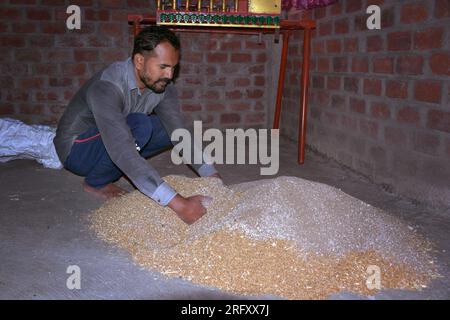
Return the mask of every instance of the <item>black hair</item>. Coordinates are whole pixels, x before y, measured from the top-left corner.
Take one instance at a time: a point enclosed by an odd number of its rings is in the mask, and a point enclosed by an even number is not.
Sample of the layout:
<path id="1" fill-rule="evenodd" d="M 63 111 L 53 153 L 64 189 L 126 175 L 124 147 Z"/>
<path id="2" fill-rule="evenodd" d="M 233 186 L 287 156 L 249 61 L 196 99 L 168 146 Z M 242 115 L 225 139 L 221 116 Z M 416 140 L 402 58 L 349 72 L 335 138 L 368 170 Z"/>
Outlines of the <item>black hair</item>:
<path id="1" fill-rule="evenodd" d="M 143 29 L 136 37 L 134 41 L 134 46 L 133 50 L 132 57 L 138 53 L 142 54 L 149 53 L 159 44 L 163 42 L 167 42 L 171 44 L 176 50 L 180 50 L 180 43 L 179 39 L 176 34 L 166 27 L 164 26 L 148 26 Z"/>

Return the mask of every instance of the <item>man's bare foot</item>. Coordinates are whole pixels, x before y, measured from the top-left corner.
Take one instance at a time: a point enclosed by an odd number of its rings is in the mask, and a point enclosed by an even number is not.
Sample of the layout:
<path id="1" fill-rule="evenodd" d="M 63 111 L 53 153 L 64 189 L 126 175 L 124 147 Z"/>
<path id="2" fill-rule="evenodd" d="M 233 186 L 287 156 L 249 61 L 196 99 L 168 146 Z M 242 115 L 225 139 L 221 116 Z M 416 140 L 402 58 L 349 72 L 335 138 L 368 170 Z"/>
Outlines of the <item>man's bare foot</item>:
<path id="1" fill-rule="evenodd" d="M 105 186 L 101 188 L 95 188 L 91 186 L 89 186 L 84 180 L 83 182 L 83 190 L 86 192 L 92 193 L 103 198 L 108 199 L 116 197 L 119 197 L 126 194 L 128 192 L 127 191 L 117 186 L 112 183 L 110 183 Z"/>

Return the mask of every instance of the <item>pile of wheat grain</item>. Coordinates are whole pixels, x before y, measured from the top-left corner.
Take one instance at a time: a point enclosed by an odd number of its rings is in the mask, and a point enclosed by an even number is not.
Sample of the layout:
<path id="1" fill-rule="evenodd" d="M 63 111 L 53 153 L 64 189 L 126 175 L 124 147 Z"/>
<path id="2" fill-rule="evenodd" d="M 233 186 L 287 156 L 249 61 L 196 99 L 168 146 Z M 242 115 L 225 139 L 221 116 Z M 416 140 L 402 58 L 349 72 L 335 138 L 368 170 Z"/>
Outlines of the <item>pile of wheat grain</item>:
<path id="1" fill-rule="evenodd" d="M 382 211 L 344 193 L 338 189 L 322 184 L 294 177 L 282 177 L 245 183 L 228 187 L 223 185 L 221 180 L 214 178 L 188 178 L 180 176 L 170 176 L 163 178 L 182 195 L 187 196 L 199 194 L 214 197 L 207 207 L 208 213 L 190 227 L 180 220 L 169 208 L 160 206 L 137 191 L 107 202 L 92 215 L 92 227 L 99 237 L 128 251 L 136 263 L 144 267 L 158 271 L 171 277 L 182 277 L 195 283 L 213 286 L 233 293 L 254 295 L 271 294 L 290 299 L 320 299 L 341 291 L 349 291 L 367 295 L 376 293 L 373 288 L 366 285 L 366 280 L 373 280 L 369 265 L 380 269 L 381 288 L 418 289 L 426 286 L 429 281 L 438 276 L 430 251 L 431 245 L 411 227 Z"/>

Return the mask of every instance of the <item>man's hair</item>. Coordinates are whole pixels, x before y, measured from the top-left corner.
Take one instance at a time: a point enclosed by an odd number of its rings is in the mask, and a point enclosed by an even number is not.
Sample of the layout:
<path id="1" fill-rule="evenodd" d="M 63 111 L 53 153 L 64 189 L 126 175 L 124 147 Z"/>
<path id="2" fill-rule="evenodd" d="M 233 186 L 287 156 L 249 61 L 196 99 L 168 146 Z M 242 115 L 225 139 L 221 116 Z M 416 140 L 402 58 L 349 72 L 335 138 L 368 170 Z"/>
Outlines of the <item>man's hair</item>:
<path id="1" fill-rule="evenodd" d="M 136 37 L 134 41 L 134 46 L 133 50 L 132 57 L 139 53 L 144 55 L 151 52 L 157 45 L 163 42 L 167 42 L 171 44 L 176 50 L 180 50 L 180 42 L 176 34 L 164 26 L 150 26 L 143 29 Z"/>

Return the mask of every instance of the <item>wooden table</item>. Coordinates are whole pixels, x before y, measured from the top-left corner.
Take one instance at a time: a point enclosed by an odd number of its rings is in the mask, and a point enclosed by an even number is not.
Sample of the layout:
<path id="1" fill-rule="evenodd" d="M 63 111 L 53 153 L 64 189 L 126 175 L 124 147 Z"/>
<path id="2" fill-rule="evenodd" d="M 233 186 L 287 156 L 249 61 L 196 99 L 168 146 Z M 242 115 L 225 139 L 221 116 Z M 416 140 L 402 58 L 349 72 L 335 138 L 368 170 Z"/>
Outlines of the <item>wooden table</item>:
<path id="1" fill-rule="evenodd" d="M 211 27 L 199 25 L 197 26 L 171 26 L 170 29 L 177 32 L 206 33 L 241 34 L 249 34 L 254 35 L 270 33 L 279 33 L 283 35 L 283 42 L 279 76 L 277 90 L 276 105 L 273 125 L 273 129 L 279 129 L 282 97 L 285 79 L 289 39 L 293 32 L 297 30 L 303 30 L 303 57 L 301 71 L 301 78 L 300 89 L 301 91 L 299 117 L 298 140 L 298 163 L 303 165 L 305 157 L 305 145 L 307 118 L 308 95 L 309 81 L 309 70 L 311 39 L 311 30 L 317 26 L 314 20 L 280 20 L 280 29 L 262 28 L 255 28 L 235 27 L 231 28 L 219 27 Z M 134 14 L 128 15 L 128 23 L 132 25 L 134 36 L 138 34 L 142 26 L 149 25 L 156 25 L 156 17 Z"/>

